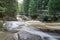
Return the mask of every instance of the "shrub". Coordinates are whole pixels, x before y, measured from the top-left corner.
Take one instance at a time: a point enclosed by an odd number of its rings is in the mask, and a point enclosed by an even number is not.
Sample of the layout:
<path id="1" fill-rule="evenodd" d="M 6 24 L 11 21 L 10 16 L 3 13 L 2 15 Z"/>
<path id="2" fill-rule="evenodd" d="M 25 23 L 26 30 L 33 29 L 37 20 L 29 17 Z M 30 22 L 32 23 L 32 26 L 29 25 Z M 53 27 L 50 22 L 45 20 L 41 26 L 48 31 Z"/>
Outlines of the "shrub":
<path id="1" fill-rule="evenodd" d="M 43 17 L 43 21 L 47 22 L 51 22 L 52 21 L 52 17 L 51 19 L 50 15 L 47 15 Z"/>

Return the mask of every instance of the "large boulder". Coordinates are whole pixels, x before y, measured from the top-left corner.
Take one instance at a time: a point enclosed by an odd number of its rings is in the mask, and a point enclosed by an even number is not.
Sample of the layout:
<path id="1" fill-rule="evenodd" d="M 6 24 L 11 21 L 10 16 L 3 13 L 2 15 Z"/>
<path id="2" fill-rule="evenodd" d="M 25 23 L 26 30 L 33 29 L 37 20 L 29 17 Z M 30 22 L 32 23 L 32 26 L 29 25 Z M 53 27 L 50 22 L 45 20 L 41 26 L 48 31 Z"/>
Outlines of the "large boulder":
<path id="1" fill-rule="evenodd" d="M 6 21 L 5 23 L 4 21 L 3 28 L 4 29 L 11 32 L 18 32 L 20 28 L 21 29 L 23 25 L 24 27 L 24 22 L 14 21 Z"/>

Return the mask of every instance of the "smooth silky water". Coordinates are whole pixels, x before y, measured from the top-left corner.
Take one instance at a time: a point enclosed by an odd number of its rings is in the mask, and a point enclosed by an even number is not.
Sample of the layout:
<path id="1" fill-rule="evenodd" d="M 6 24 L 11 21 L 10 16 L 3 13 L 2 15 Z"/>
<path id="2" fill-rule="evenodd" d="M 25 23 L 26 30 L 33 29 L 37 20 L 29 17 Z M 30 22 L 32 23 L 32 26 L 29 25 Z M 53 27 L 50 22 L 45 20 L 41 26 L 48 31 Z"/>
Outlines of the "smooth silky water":
<path id="1" fill-rule="evenodd" d="M 33 35 L 39 36 L 41 39 L 38 40 L 60 40 L 60 39 L 57 39 L 58 37 L 60 37 L 60 36 L 57 36 L 57 38 L 56 37 L 54 37 L 55 36 L 55 34 L 51 32 L 53 35 L 51 35 L 49 33 L 43 32 L 44 31 L 38 30 L 39 29 L 32 26 L 31 28 L 30 26 L 27 26 L 24 24 L 24 22 L 15 22 L 15 21 L 12 21 L 10 22 L 8 21 L 8 22 L 4 22 L 4 24 L 3 24 L 3 28 L 5 28 L 7 30 L 11 32 L 13 31 L 13 32 L 16 31 L 15 33 L 18 33 L 20 36 L 21 39 L 20 40 L 30 40 L 29 38 L 32 37 Z M 24 35 L 24 32 L 26 32 L 26 34 Z M 30 36 L 32 34 L 32 36 Z M 16 30 L 17 30 L 17 31 Z M 54 35 L 54 36 L 53 35 Z"/>

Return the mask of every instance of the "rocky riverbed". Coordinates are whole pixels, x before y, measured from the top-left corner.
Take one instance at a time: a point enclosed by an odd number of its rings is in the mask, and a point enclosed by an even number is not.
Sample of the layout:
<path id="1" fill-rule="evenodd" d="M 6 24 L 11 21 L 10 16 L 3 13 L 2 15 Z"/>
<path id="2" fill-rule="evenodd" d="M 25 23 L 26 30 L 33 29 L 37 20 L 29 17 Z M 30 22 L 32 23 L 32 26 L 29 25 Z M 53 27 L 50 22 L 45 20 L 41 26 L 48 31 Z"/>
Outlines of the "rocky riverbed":
<path id="1" fill-rule="evenodd" d="M 36 22 L 34 22 L 36 26 L 36 27 L 34 25 L 30 25 L 31 23 L 33 24 L 32 22 L 34 21 L 30 22 L 29 26 L 27 23 L 29 23 L 29 22 L 27 22 L 25 23 L 25 22 L 15 22 L 15 21 L 5 22 L 3 27 L 4 27 L 4 29 L 6 29 L 7 31 L 0 32 L 0 40 L 60 40 L 59 36 L 60 37 L 60 34 L 56 32 L 53 31 L 53 32 L 51 31 L 50 33 L 48 30 L 47 32 L 44 31 L 38 28 L 37 28 L 38 27 L 38 25 L 36 25 L 38 22 L 37 23 Z M 41 27 L 42 27 L 42 24 Z M 44 24 L 43 24 L 44 25 Z M 40 25 L 39 26 L 40 26 Z"/>

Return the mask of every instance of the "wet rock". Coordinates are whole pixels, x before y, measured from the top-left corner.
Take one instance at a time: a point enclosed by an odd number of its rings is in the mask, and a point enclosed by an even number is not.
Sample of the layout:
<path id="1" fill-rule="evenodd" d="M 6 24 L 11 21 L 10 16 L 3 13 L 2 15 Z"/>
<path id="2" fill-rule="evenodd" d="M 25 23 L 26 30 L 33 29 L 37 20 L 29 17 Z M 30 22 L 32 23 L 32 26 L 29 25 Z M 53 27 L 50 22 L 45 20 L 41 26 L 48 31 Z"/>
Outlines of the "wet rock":
<path id="1" fill-rule="evenodd" d="M 17 35 L 19 40 L 41 40 L 42 39 L 43 40 L 47 39 L 47 40 L 49 39 L 49 40 L 57 40 L 52 35 L 49 35 L 48 33 L 43 32 L 41 30 L 39 32 L 36 27 L 30 26 L 29 25 L 26 26 L 26 25 L 23 24 L 23 23 L 20 22 L 6 22 L 7 24 L 4 24 L 5 25 L 4 28 L 6 28 L 9 32 L 12 32 L 13 31 L 13 32 L 17 30 L 17 32 L 14 33 L 17 33 L 18 35 Z M 13 36 L 10 36 L 8 37 L 8 40 L 9 38 L 12 40 L 13 37 L 13 40 L 15 40 L 15 38 L 16 36 L 14 36 L 15 34 L 13 34 Z M 18 31 L 17 29 L 19 29 Z M 32 22 L 33 22 L 33 21 Z M 38 22 L 37 22 L 38 23 Z M 20 23 L 21 23 L 21 24 Z M 33 24 L 33 23 L 32 24 Z M 35 24 L 34 24 L 35 25 Z"/>
<path id="2" fill-rule="evenodd" d="M 20 40 L 41 40 L 41 37 L 39 35 L 35 35 L 27 32 L 25 31 L 21 31 L 18 33 L 20 36 Z"/>
<path id="3" fill-rule="evenodd" d="M 6 21 L 5 23 L 4 21 L 3 28 L 4 29 L 10 32 L 18 32 L 20 28 L 22 28 L 23 25 L 24 27 L 24 22 L 14 21 Z"/>
<path id="4" fill-rule="evenodd" d="M 16 17 L 18 21 L 26 21 L 31 20 L 31 19 L 24 15 L 17 15 Z"/>

